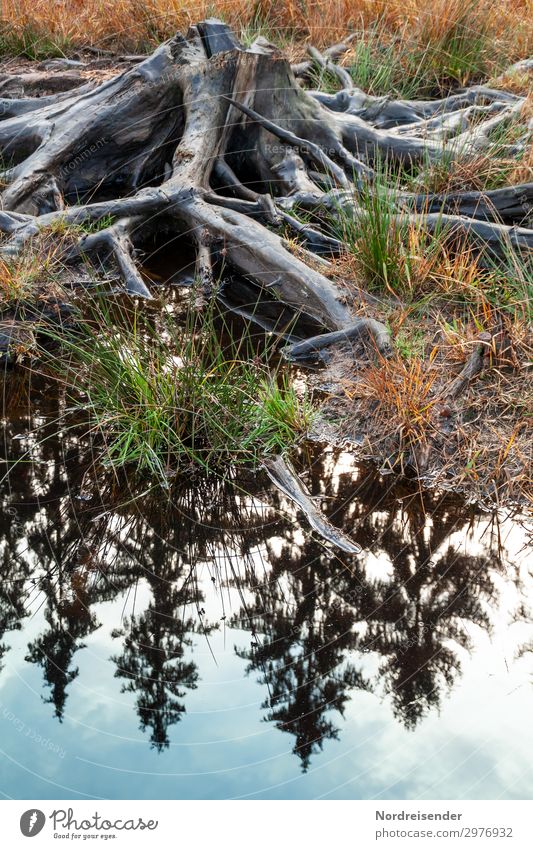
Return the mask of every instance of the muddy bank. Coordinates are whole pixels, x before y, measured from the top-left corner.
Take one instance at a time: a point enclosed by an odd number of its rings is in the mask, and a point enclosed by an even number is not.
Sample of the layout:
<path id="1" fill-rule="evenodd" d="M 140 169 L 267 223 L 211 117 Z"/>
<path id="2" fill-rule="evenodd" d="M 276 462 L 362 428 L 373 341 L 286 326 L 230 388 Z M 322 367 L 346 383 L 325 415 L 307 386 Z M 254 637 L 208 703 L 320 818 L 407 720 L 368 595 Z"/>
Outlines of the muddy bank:
<path id="1" fill-rule="evenodd" d="M 352 39 L 297 66 L 261 36 L 246 47 L 224 23 L 209 19 L 162 44 L 149 56 L 100 57 L 90 52 L 33 64 L 18 59 L 3 64 L 0 142 L 4 155 L 0 251 L 2 294 L 1 361 L 34 369 L 44 325 L 63 325 L 72 297 L 129 298 L 135 309 L 166 313 L 167 284 L 186 288 L 200 318 L 213 299 L 273 336 L 285 359 L 301 367 L 303 384 L 316 389 L 319 434 L 328 421 L 328 438 L 337 443 L 348 439 L 385 469 L 499 505 L 531 500 L 530 284 L 532 183 L 525 182 L 530 145 L 530 105 L 527 94 L 528 59 L 489 85 L 472 85 L 432 100 L 383 99 L 355 87 L 340 59 L 353 49 Z M 333 74 L 336 92 L 314 89 L 313 63 Z M 160 274 L 153 259 L 165 245 L 174 258 L 170 275 Z M 95 323 L 93 339 L 97 345 L 104 330 Z M 521 88 L 508 81 L 518 73 Z"/>

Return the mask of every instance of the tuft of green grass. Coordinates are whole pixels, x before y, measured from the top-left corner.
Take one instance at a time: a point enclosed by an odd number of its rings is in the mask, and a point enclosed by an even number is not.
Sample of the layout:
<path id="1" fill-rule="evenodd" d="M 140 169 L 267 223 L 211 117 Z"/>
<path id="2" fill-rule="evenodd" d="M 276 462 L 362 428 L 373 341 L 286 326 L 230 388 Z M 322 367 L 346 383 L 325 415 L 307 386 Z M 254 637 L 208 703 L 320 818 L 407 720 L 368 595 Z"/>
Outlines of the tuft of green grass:
<path id="1" fill-rule="evenodd" d="M 24 25 L 17 25 L 4 21 L 0 17 L 0 57 L 20 56 L 35 61 L 39 61 L 48 58 L 64 58 L 72 46 L 66 36 L 52 36 L 43 29 L 30 22 Z"/>
<path id="2" fill-rule="evenodd" d="M 65 237 L 98 232 L 111 226 L 115 220 L 114 216 L 107 214 L 97 220 L 93 221 L 88 220 L 78 224 L 72 223 L 65 218 L 61 216 L 57 218 L 41 232 L 61 238 Z"/>
<path id="3" fill-rule="evenodd" d="M 478 0 L 465 0 L 461 3 L 457 2 L 444 9 L 428 6 L 419 16 L 415 26 L 413 22 L 392 34 L 385 18 L 365 28 L 354 43 L 349 70 L 356 86 L 372 95 L 411 99 L 443 95 L 458 85 L 464 86 L 487 77 L 490 73 L 504 68 L 506 61 L 505 45 L 495 42 L 491 22 L 479 7 Z"/>
<path id="4" fill-rule="evenodd" d="M 427 81 L 423 75 L 423 68 L 419 67 L 415 58 L 406 52 L 401 39 L 391 39 L 378 24 L 360 33 L 362 34 L 355 41 L 350 63 L 347 68 L 353 78 L 355 86 L 374 96 L 391 96 L 408 99 L 420 96 L 427 86 Z"/>
<path id="5" fill-rule="evenodd" d="M 416 358 L 421 359 L 423 356 L 426 342 L 423 332 L 415 329 L 410 331 L 406 330 L 400 330 L 397 334 L 394 340 L 395 347 L 402 359 L 407 360 Z"/>
<path id="6" fill-rule="evenodd" d="M 381 185 L 376 184 L 374 192 L 367 187 L 360 193 L 359 199 L 363 214 L 353 216 L 348 223 L 346 240 L 354 253 L 358 253 L 363 274 L 370 289 L 387 289 L 391 291 L 398 291 L 404 289 L 411 276 L 410 271 L 411 260 L 408 249 L 409 226 L 407 218 L 398 214 L 394 204 L 394 199 Z"/>
<path id="7" fill-rule="evenodd" d="M 510 315 L 515 321 L 521 319 L 530 324 L 533 320 L 533 258 L 521 255 L 509 247 L 503 259 L 498 261 L 488 258 L 489 265 L 487 278 L 484 288 L 484 294 L 487 301 L 494 307 Z"/>
<path id="8" fill-rule="evenodd" d="M 249 338 L 221 343 L 220 332 L 212 304 L 201 318 L 190 310 L 182 327 L 168 311 L 147 320 L 134 309 L 114 311 L 94 300 L 90 310 L 79 317 L 75 331 L 66 337 L 50 330 L 47 335 L 59 344 L 59 353 L 44 357 L 48 372 L 64 383 L 71 410 L 84 414 L 90 431 L 99 445 L 101 463 L 114 469 L 125 468 L 153 477 L 167 487 L 169 478 L 196 467 L 209 471 L 220 471 L 243 464 L 254 465 L 266 454 L 288 450 L 308 427 L 313 412 L 309 400 L 298 395 L 286 374 L 280 371 L 272 373 L 267 366 L 266 355 L 253 353 Z"/>
<path id="9" fill-rule="evenodd" d="M 52 248 L 38 252 L 32 245 L 28 245 L 17 257 L 0 257 L 0 311 L 18 304 L 33 302 L 46 293 L 57 290 L 59 286 L 59 277 L 61 266 L 56 250 Z"/>
<path id="10" fill-rule="evenodd" d="M 352 211 L 343 205 L 330 218 L 329 223 L 334 234 L 345 242 L 357 265 L 359 274 L 368 288 L 375 291 L 387 290 L 396 294 L 412 290 L 414 286 L 419 255 L 425 244 L 424 234 L 410 223 L 409 215 L 404 203 L 400 203 L 400 187 L 397 179 L 390 180 L 389 170 L 377 161 L 374 181 L 363 185 L 357 196 L 357 204 Z M 432 243 L 435 247 L 439 241 L 437 235 Z"/>
<path id="11" fill-rule="evenodd" d="M 429 8 L 426 14 L 421 17 L 420 31 L 417 35 L 418 41 L 423 50 L 423 65 L 425 74 L 429 78 L 433 77 L 441 89 L 452 83 L 466 85 L 489 74 L 498 53 L 498 45 L 494 43 L 493 31 L 477 0 L 462 0 L 461 4 L 456 4 L 455 14 L 451 18 L 447 26 L 439 27 L 438 10 Z"/>
<path id="12" fill-rule="evenodd" d="M 259 8 L 256 8 L 252 18 L 244 25 L 239 30 L 238 35 L 241 42 L 248 48 L 257 38 L 261 36 L 273 44 L 280 47 L 287 42 L 287 37 L 283 38 L 283 33 L 270 22 L 267 15 L 263 14 Z"/>
<path id="13" fill-rule="evenodd" d="M 452 310 L 464 307 L 491 308 L 504 311 L 514 320 L 531 322 L 533 295 L 533 259 L 508 247 L 503 257 L 497 257 L 488 250 L 475 249 L 453 236 L 444 224 L 429 235 L 424 229 L 423 219 L 411 221 L 407 210 L 401 211 L 397 190 L 389 187 L 378 179 L 374 185 L 363 187 L 357 198 L 358 204 L 353 210 L 343 207 L 330 217 L 329 224 L 333 232 L 348 245 L 348 272 L 368 289 L 381 294 L 389 293 L 412 305 L 423 295 L 424 302 L 436 301 Z M 418 352 L 410 350 L 411 345 L 404 340 L 398 343 L 400 353 L 407 358 Z"/>
<path id="14" fill-rule="evenodd" d="M 86 233 L 88 234 L 98 232 L 112 226 L 115 221 L 115 217 L 111 214 L 107 214 L 95 221 L 86 221 L 78 225 L 76 225 L 79 232 Z"/>

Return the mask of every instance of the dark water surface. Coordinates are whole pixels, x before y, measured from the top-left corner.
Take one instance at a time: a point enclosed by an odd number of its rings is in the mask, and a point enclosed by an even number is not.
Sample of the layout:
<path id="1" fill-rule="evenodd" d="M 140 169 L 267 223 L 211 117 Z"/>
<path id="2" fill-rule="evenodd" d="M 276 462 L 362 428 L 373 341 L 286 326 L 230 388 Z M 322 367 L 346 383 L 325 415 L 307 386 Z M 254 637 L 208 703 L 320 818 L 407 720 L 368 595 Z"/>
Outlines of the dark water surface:
<path id="1" fill-rule="evenodd" d="M 311 532 L 288 501 L 257 474 L 230 484 L 191 475 L 165 501 L 150 494 L 140 497 L 110 475 L 93 482 L 90 451 L 75 429 L 54 436 L 53 420 L 62 412 L 52 389 L 42 383 L 30 390 L 26 379 L 14 373 L 3 385 L 5 417 L 1 431 L 0 600 L 0 793 L 13 798 L 531 798 L 533 794 L 533 652 L 531 552 L 527 531 L 518 521 L 500 520 L 450 497 L 417 494 L 416 488 L 356 464 L 349 453 L 315 446 L 299 458 L 306 482 L 332 520 L 362 546 L 361 556 L 338 555 Z"/>

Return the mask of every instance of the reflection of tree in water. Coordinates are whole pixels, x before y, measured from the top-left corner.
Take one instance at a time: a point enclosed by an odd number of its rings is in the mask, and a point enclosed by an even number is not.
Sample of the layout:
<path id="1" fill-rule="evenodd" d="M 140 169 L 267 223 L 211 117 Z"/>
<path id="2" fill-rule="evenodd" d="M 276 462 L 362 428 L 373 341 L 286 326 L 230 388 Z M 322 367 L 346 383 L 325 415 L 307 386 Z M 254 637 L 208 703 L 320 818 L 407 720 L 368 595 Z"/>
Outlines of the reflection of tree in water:
<path id="1" fill-rule="evenodd" d="M 238 652 L 268 688 L 265 718 L 295 737 L 294 748 L 305 770 L 324 741 L 340 734 L 335 719 L 358 690 L 383 689 L 389 694 L 395 715 L 412 729 L 431 707 L 435 709 L 460 672 L 458 648 L 469 648 L 467 629 L 472 623 L 489 628 L 487 604 L 495 595 L 491 576 L 502 567 L 497 555 L 460 553 L 451 535 L 476 523 L 475 509 L 431 496 L 421 498 L 407 485 L 395 485 L 371 472 L 338 474 L 328 453 L 315 460 L 310 485 L 333 521 L 365 549 L 360 557 L 339 558 L 306 530 L 294 525 L 285 497 L 270 491 L 269 506 L 260 511 L 252 493 L 262 498 L 262 480 L 253 476 L 243 483 L 244 492 L 200 476 L 180 483 L 171 508 L 150 496 L 138 501 L 114 479 L 101 483 L 95 496 L 81 482 L 92 457 L 72 433 L 60 440 L 12 440 L 15 424 L 5 428 L 1 456 L 15 460 L 31 447 L 31 463 L 20 464 L 2 485 L 4 511 L 0 520 L 0 567 L 3 579 L 0 591 L 0 635 L 20 627 L 26 608 L 44 606 L 45 630 L 29 645 L 27 659 L 41 666 L 57 716 L 63 717 L 68 686 L 77 678 L 76 653 L 99 624 L 92 607 L 126 594 L 131 613 L 112 634 L 121 644 L 113 659 L 124 689 L 134 694 L 140 722 L 158 751 L 169 745 L 169 727 L 183 717 L 187 690 L 196 687 L 199 674 L 191 654 L 193 638 L 204 639 L 212 628 L 201 611 L 204 600 L 196 583 L 198 569 L 207 568 L 217 588 L 238 586 L 243 608 L 231 618 L 253 633 L 252 649 Z M 149 605 L 138 613 L 133 602 L 140 581 L 149 591 Z M 264 551 L 265 570 L 259 572 L 257 551 Z M 378 673 L 366 662 L 367 658 L 377 661 Z M 388 566 L 376 574 L 375 563 Z"/>
<path id="2" fill-rule="evenodd" d="M 470 522 L 474 526 L 474 513 L 452 499 L 413 493 L 400 501 L 382 488 L 382 502 L 376 505 L 375 519 L 370 512 L 363 520 L 363 533 L 376 534 L 377 548 L 386 554 L 391 564 L 391 575 L 388 580 L 375 582 L 377 616 L 367 612 L 368 625 L 364 643 L 366 649 L 377 653 L 380 658 L 380 673 L 391 696 L 394 714 L 412 729 L 431 707 L 438 708 L 444 692 L 451 687 L 461 668 L 456 647 L 471 648 L 468 630 L 472 624 L 489 629 L 488 602 L 495 601 L 494 573 L 504 568 L 497 552 L 474 555 L 466 554 L 464 542 Z M 450 536 L 459 532 L 459 540 L 451 544 Z"/>
<path id="3" fill-rule="evenodd" d="M 93 559 L 90 546 L 86 542 L 73 495 L 66 484 L 66 466 L 76 471 L 86 467 L 90 458 L 77 437 L 62 434 L 62 439 L 50 438 L 55 428 L 43 424 L 44 419 L 37 415 L 25 417 L 22 404 L 20 422 L 15 417 L 3 427 L 1 455 L 9 458 L 12 470 L 2 482 L 3 511 L 0 516 L 0 539 L 4 562 L 11 565 L 12 582 L 0 600 L 0 621 L 8 623 L 4 630 L 20 629 L 20 620 L 30 610 L 43 609 L 47 628 L 28 647 L 27 660 L 42 666 L 45 681 L 51 691 L 48 701 L 54 704 L 56 716 L 62 720 L 69 685 L 79 674 L 72 660 L 77 650 L 83 647 L 83 640 L 99 626 L 91 608 L 94 603 L 111 600 L 131 582 L 133 576 L 120 576 L 113 584 L 104 579 Z M 51 393 L 46 402 L 46 416 L 53 420 L 58 414 L 58 399 Z M 98 528 L 97 523 L 92 530 L 93 536 Z"/>
<path id="4" fill-rule="evenodd" d="M 74 657 L 86 638 L 100 626 L 92 606 L 127 594 L 125 604 L 135 598 L 139 582 L 145 582 L 151 594 L 147 609 L 138 613 L 134 609 L 112 636 L 122 640 L 122 649 L 113 659 L 117 666 L 116 676 L 125 680 L 124 689 L 134 693 L 142 729 L 150 729 L 152 745 L 160 750 L 168 745 L 168 727 L 182 718 L 186 690 L 196 686 L 198 674 L 194 660 L 185 658 L 195 632 L 206 638 L 213 627 L 196 613 L 204 601 L 196 582 L 196 562 L 209 561 L 225 534 L 237 527 L 238 499 L 227 499 L 227 488 L 219 481 L 189 480 L 175 493 L 176 503 L 172 510 L 159 499 L 135 500 L 126 483 L 105 475 L 92 492 L 83 473 L 91 466 L 91 454 L 74 433 L 63 434 L 61 439 L 51 439 L 39 416 L 28 416 L 23 403 L 20 422 L 14 417 L 4 432 L 3 456 L 9 456 L 14 470 L 3 482 L 4 508 L 0 521 L 1 568 L 6 578 L 0 591 L 0 635 L 19 628 L 27 609 L 44 609 L 45 630 L 29 645 L 26 660 L 41 666 L 57 718 L 63 719 L 68 688 L 79 674 Z M 260 516 L 250 514 L 248 538 L 238 534 L 239 551 L 254 546 L 260 537 Z M 57 417 L 57 404 L 52 396 L 46 407 L 46 416 Z"/>
<path id="5" fill-rule="evenodd" d="M 0 437 L 0 456 L 9 460 L 2 464 L 2 509 L 0 513 L 0 544 L 2 551 L 2 587 L 0 591 L 0 621 L 3 635 L 6 631 L 21 629 L 21 618 L 27 615 L 27 599 L 38 591 L 37 584 L 47 585 L 47 570 L 46 565 L 37 580 L 35 564 L 40 563 L 43 555 L 39 520 L 48 509 L 40 503 L 49 499 L 56 502 L 64 491 L 65 485 L 61 477 L 60 464 L 56 462 L 57 448 L 53 449 L 50 442 L 45 440 L 38 450 L 38 462 L 31 462 L 29 454 L 35 440 L 28 431 L 38 422 L 24 423 L 29 425 L 21 430 L 18 422 L 4 421 Z M 60 609 L 55 597 L 51 609 L 47 613 L 51 630 L 57 635 L 49 641 L 59 656 L 70 654 L 66 643 L 70 638 L 63 640 L 62 628 L 54 620 Z M 52 653 L 49 660 L 49 682 L 53 689 L 57 715 L 61 715 L 64 697 L 61 693 L 60 673 Z M 24 382 L 14 380 L 7 383 L 8 389 L 17 397 L 8 399 L 13 403 L 24 403 Z M 56 547 L 62 548 L 63 536 L 58 530 L 55 535 Z M 49 414 L 54 415 L 58 409 L 52 403 Z M 65 673 L 66 678 L 75 677 L 75 671 Z M 8 462 L 16 470 L 9 475 Z M 41 562 L 49 563 L 50 557 Z"/>
<path id="6" fill-rule="evenodd" d="M 471 648 L 468 630 L 471 623 L 489 629 L 490 621 L 482 603 L 494 596 L 494 589 L 488 568 L 491 562 L 485 556 L 469 557 L 459 554 L 455 548 L 449 547 L 434 563 L 421 561 L 395 563 L 394 573 L 391 582 L 381 588 L 379 617 L 368 617 L 368 628 L 363 645 L 368 651 L 377 652 L 381 658 L 380 671 L 387 692 L 391 694 L 394 713 L 409 728 L 414 728 L 429 708 L 440 706 L 443 690 L 451 688 L 461 668 L 455 647 Z"/>
<path id="7" fill-rule="evenodd" d="M 250 626 L 255 637 L 251 650 L 237 652 L 249 661 L 248 671 L 261 670 L 260 682 L 268 686 L 269 696 L 263 707 L 268 709 L 266 720 L 275 722 L 278 728 L 295 736 L 294 751 L 301 760 L 304 771 L 309 767 L 311 755 L 321 749 L 325 739 L 337 738 L 339 730 L 329 716 L 334 710 L 342 715 L 351 690 L 368 688 L 368 682 L 359 669 L 345 659 L 357 645 L 358 637 L 353 631 L 354 619 L 352 610 L 347 606 L 331 608 L 331 594 L 328 583 L 323 581 L 314 561 L 302 563 L 296 554 L 293 563 L 289 564 L 290 553 L 280 556 L 279 562 L 284 564 L 282 570 L 269 576 L 255 587 L 255 602 L 246 608 L 244 628 Z"/>
<path id="8" fill-rule="evenodd" d="M 72 663 L 75 652 L 84 647 L 83 638 L 94 631 L 98 626 L 97 618 L 90 610 L 90 604 L 95 594 L 91 593 L 81 573 L 73 573 L 69 582 L 73 597 L 66 599 L 64 593 L 65 585 L 54 575 L 48 574 L 40 581 L 40 589 L 46 596 L 46 606 L 45 617 L 48 629 L 29 645 L 26 660 L 42 666 L 45 680 L 52 691 L 47 701 L 54 704 L 56 717 L 62 720 L 67 694 L 67 686 L 79 675 L 79 670 Z"/>
<path id="9" fill-rule="evenodd" d="M 137 694 L 137 709 L 142 729 L 151 728 L 151 744 L 159 750 L 169 746 L 168 727 L 180 720 L 186 706 L 180 701 L 187 694 L 184 688 L 195 689 L 198 676 L 196 665 L 183 659 L 185 648 L 193 645 L 186 633 L 194 631 L 195 621 L 190 618 L 183 620 L 179 617 L 179 606 L 190 603 L 190 599 L 181 599 L 179 591 L 171 591 L 171 605 L 175 612 L 175 618 L 168 619 L 166 613 L 150 604 L 149 609 L 139 617 L 134 616 L 125 621 L 125 629 L 113 631 L 113 637 L 124 637 L 124 646 L 122 655 L 114 659 L 117 665 L 116 676 L 128 679 L 128 684 L 124 685 L 122 691 L 129 691 Z"/>
<path id="10" fill-rule="evenodd" d="M 378 659 L 379 671 L 373 686 L 390 694 L 394 714 L 410 729 L 432 708 L 436 709 L 461 670 L 457 647 L 469 648 L 468 628 L 473 624 L 489 629 L 487 603 L 496 597 L 492 576 L 502 565 L 497 555 L 468 555 L 448 540 L 451 534 L 461 532 L 463 537 L 475 513 L 452 501 L 413 493 L 406 484 L 403 493 L 370 471 L 361 475 L 355 485 L 351 472 L 332 480 L 327 457 L 314 463 L 312 489 L 318 495 L 323 491 L 335 493 L 323 504 L 335 523 L 364 547 L 364 555 L 342 561 L 307 533 L 299 540 L 286 533 L 282 540 L 267 542 L 271 573 L 256 579 L 253 601 L 234 620 L 248 620 L 257 636 L 257 646 L 241 653 L 269 688 L 266 718 L 296 736 L 295 750 L 300 755 L 304 769 L 325 738 L 337 737 L 337 729 L 324 715 L 336 709 L 341 715 L 352 690 L 369 688 L 369 678 L 352 664 L 365 653 Z M 372 577 L 370 559 L 377 557 L 388 565 L 388 577 Z"/>
<path id="11" fill-rule="evenodd" d="M 198 678 L 196 663 L 185 659 L 185 652 L 194 645 L 189 635 L 197 634 L 206 640 L 215 626 L 206 621 L 202 605 L 204 598 L 197 584 L 197 569 L 203 564 L 220 563 L 221 553 L 236 545 L 241 557 L 246 557 L 247 553 L 261 538 L 261 515 L 243 506 L 241 500 L 220 480 L 201 477 L 194 482 L 185 484 L 173 492 L 172 507 L 165 511 L 158 499 L 144 501 L 142 511 L 127 523 L 129 545 L 136 558 L 139 571 L 150 588 L 150 603 L 145 611 L 126 620 L 122 629 L 114 631 L 114 637 L 123 639 L 123 653 L 113 658 L 117 666 L 116 676 L 127 680 L 122 691 L 134 692 L 142 730 L 151 729 L 151 744 L 160 751 L 169 745 L 168 727 L 180 720 L 186 709 L 182 701 L 188 689 L 196 688 Z M 212 582 L 217 583 L 219 569 L 212 569 Z M 243 518 L 247 523 L 243 532 Z"/>
<path id="12" fill-rule="evenodd" d="M 0 511 L 0 515 L 7 516 L 8 522 L 1 522 L 0 531 L 0 673 L 4 666 L 3 659 L 8 650 L 8 646 L 1 641 L 6 632 L 18 630 L 22 627 L 21 621 L 26 614 L 24 603 L 24 589 L 31 574 L 31 566 L 25 558 L 13 556 L 13 552 L 16 548 L 20 536 L 24 529 L 10 507 L 4 503 L 4 509 Z"/>
<path id="13" fill-rule="evenodd" d="M 122 655 L 112 658 L 117 666 L 115 676 L 127 680 L 121 690 L 136 693 L 136 703 L 141 729 L 151 729 L 151 744 L 160 751 L 169 745 L 168 727 L 180 720 L 186 708 L 181 700 L 186 696 L 186 690 L 195 688 L 198 677 L 196 664 L 191 660 L 184 660 L 185 651 L 193 645 L 188 634 L 196 632 L 197 620 L 185 612 L 200 603 L 197 589 L 190 579 L 190 570 L 185 570 L 183 558 L 179 550 L 180 538 L 171 540 L 171 527 L 164 528 L 137 521 L 130 529 L 130 541 L 135 541 L 141 559 L 137 561 L 152 593 L 147 609 L 139 615 L 134 614 L 124 620 L 123 628 L 113 631 L 114 638 L 124 638 Z"/>
<path id="14" fill-rule="evenodd" d="M 25 587 L 30 579 L 32 567 L 21 548 L 21 539 L 24 535 L 26 515 L 23 509 L 14 506 L 7 477 L 0 491 L 0 662 L 0 672 L 4 667 L 3 659 L 8 650 L 8 646 L 2 642 L 4 635 L 8 632 L 22 629 L 21 621 L 26 615 L 24 600 Z M 8 470 L 8 460 L 11 456 L 10 449 L 15 431 L 13 425 L 4 420 L 0 429 L 0 478 L 4 478 Z M 20 388 L 13 385 L 12 392 L 20 393 Z"/>

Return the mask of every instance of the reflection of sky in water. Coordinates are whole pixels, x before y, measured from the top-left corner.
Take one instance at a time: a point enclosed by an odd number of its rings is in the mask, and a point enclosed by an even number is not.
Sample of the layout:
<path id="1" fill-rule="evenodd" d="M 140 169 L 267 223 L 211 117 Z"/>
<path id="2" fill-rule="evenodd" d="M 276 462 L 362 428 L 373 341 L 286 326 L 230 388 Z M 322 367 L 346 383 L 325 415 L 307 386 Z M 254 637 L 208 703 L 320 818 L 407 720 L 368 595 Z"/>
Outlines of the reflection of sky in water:
<path id="1" fill-rule="evenodd" d="M 411 490 L 352 467 L 346 455 L 316 454 L 308 484 L 337 524 L 364 547 L 362 558 L 338 559 L 300 524 L 283 496 L 258 489 L 254 499 L 237 499 L 231 520 L 220 491 L 190 489 L 186 506 L 166 525 L 158 511 L 135 522 L 124 508 L 92 522 L 83 503 L 67 497 L 62 465 L 65 446 L 49 443 L 4 482 L 4 507 L 16 505 L 16 515 L 0 515 L 0 615 L 3 670 L 0 674 L 1 793 L 14 798 L 495 798 L 532 798 L 532 681 L 531 626 L 531 584 L 522 528 L 507 521 L 500 528 L 504 550 L 499 557 L 490 517 L 428 499 L 427 516 Z M 28 443 L 8 440 L 3 456 L 18 456 Z M 68 480 L 74 494 L 80 490 L 75 475 Z M 84 469 L 81 453 L 70 464 Z M 31 503 L 36 491 L 44 499 L 39 506 Z M 205 636 L 202 623 L 217 627 Z M 73 440 L 68 450 L 81 451 Z"/>
<path id="2" fill-rule="evenodd" d="M 531 798 L 533 787 L 531 764 L 533 733 L 531 725 L 531 685 L 523 669 L 514 665 L 501 646 L 506 634 L 495 634 L 493 644 L 481 633 L 473 661 L 465 661 L 463 678 L 439 714 L 430 714 L 413 734 L 393 719 L 386 702 L 369 693 L 357 693 L 347 707 L 339 741 L 327 741 L 304 775 L 290 749 L 290 740 L 270 723 L 262 722 L 261 701 L 266 692 L 244 673 L 244 663 L 233 654 L 233 643 L 247 644 L 250 634 L 234 631 L 213 635 L 210 640 L 217 665 L 201 637 L 195 652 L 202 680 L 197 690 L 187 693 L 187 715 L 170 730 L 171 746 L 160 755 L 150 748 L 138 725 L 132 697 L 120 693 L 120 686 L 107 659 L 113 650 L 107 624 L 112 622 L 112 612 L 120 616 L 123 601 L 118 599 L 100 612 L 105 625 L 86 640 L 88 646 L 78 652 L 79 678 L 71 685 L 64 723 L 53 719 L 51 705 L 42 706 L 40 670 L 22 661 L 30 633 L 24 631 L 14 642 L 0 692 L 3 717 L 1 791 L 10 797 L 45 798 L 96 796 L 106 798 L 222 798 L 240 796 L 259 798 L 311 798 L 323 795 L 338 798 Z M 25 737 L 27 728 L 64 750 L 63 758 Z M 19 732 L 5 718 L 5 710 L 12 710 L 26 726 Z"/>
<path id="3" fill-rule="evenodd" d="M 527 657 L 515 662 L 516 638 L 503 611 L 491 638 L 474 624 L 469 630 L 476 647 L 471 658 L 460 650 L 464 674 L 438 712 L 430 712 L 414 731 L 408 731 L 392 716 L 388 700 L 370 692 L 357 691 L 347 704 L 344 718 L 339 717 L 340 740 L 325 740 L 323 751 L 315 755 L 305 775 L 291 749 L 293 738 L 263 719 L 266 688 L 245 672 L 245 662 L 236 656 L 234 646 L 249 646 L 250 632 L 227 628 L 195 639 L 194 656 L 199 668 L 199 687 L 185 694 L 186 715 L 169 729 L 170 746 L 160 754 L 149 747 L 146 733 L 139 731 L 134 695 L 122 692 L 109 658 L 118 651 L 111 634 L 132 601 L 124 595 L 94 608 L 101 627 L 84 639 L 86 646 L 75 654 L 79 675 L 70 685 L 63 723 L 54 718 L 52 705 L 43 703 L 42 672 L 24 660 L 28 644 L 44 626 L 43 608 L 7 641 L 11 646 L 0 681 L 3 752 L 0 789 L 8 796 L 19 798 L 95 797 L 112 798 L 218 798 L 235 797 L 270 798 L 498 798 L 530 798 L 533 790 L 530 662 Z M 206 619 L 215 619 L 221 613 L 220 599 L 204 575 Z M 138 612 L 148 603 L 149 591 L 145 584 L 138 588 L 135 603 Z M 364 665 L 372 675 L 377 665 L 370 653 Z M 502 599 L 512 604 L 514 592 L 508 585 Z M 519 623 L 513 627 L 525 637 L 526 631 Z M 232 590 L 229 606 L 239 605 Z M 35 742 L 38 734 L 45 742 Z"/>

